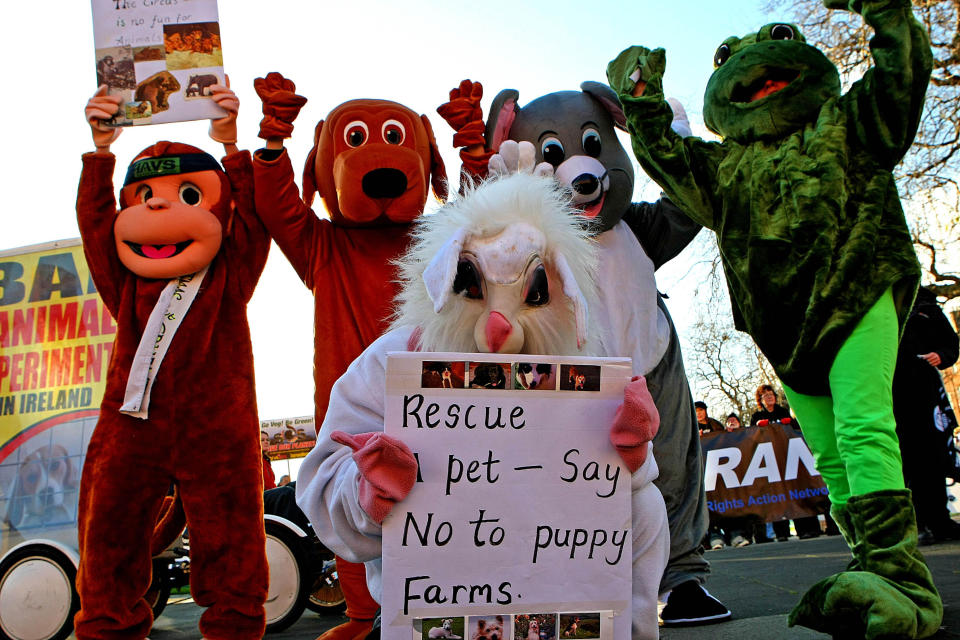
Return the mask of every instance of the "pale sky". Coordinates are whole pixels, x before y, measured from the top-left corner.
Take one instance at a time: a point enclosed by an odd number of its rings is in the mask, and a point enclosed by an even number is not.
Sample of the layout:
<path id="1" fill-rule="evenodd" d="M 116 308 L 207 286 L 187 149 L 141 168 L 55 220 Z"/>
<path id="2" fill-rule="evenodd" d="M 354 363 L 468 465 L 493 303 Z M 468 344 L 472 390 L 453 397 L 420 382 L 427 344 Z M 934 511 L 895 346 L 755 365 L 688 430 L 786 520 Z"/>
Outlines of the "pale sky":
<path id="1" fill-rule="evenodd" d="M 252 88 L 252 79 L 278 70 L 297 82 L 297 92 L 309 98 L 288 146 L 298 177 L 317 121 L 343 101 L 356 98 L 387 98 L 429 115 L 449 173 L 455 179 L 460 163 L 451 143 L 452 131 L 434 111 L 463 77 L 484 83 L 484 116 L 491 99 L 503 88 L 517 88 L 521 105 L 548 92 L 577 89 L 584 80 L 605 81 L 605 65 L 628 45 L 665 46 L 668 58 L 664 90 L 684 103 L 696 133 L 702 133 L 702 97 L 716 47 L 725 37 L 747 33 L 774 19 L 763 14 L 761 0 L 718 3 L 701 0 L 668 2 L 595 0 L 576 2 L 565 0 L 527 2 L 492 0 L 485 3 L 356 0 L 333 2 L 222 0 L 219 7 L 225 69 L 240 100 L 239 135 L 241 148 L 258 149 L 259 100 Z M 82 111 L 96 84 L 90 5 L 82 0 L 57 0 L 51 3 L 21 2 L 5 4 L 7 30 L 2 45 L 7 64 L 0 116 L 10 127 L 4 137 L 8 148 L 3 176 L 4 191 L 10 199 L 0 215 L 0 250 L 78 236 L 74 208 L 81 153 L 94 149 Z M 249 309 L 261 419 L 313 414 L 312 344 L 313 310 L 311 296 L 275 246 Z M 221 158 L 222 147 L 208 139 L 206 121 L 129 128 L 112 147 L 121 173 L 137 151 L 160 139 L 189 142 Z M 696 257 L 690 249 L 658 273 L 659 288 L 670 295 L 669 306 L 681 332 L 693 301 L 683 277 Z M 656 199 L 658 189 L 649 186 L 637 199 Z M 325 215 L 319 199 L 314 205 L 318 215 Z"/>

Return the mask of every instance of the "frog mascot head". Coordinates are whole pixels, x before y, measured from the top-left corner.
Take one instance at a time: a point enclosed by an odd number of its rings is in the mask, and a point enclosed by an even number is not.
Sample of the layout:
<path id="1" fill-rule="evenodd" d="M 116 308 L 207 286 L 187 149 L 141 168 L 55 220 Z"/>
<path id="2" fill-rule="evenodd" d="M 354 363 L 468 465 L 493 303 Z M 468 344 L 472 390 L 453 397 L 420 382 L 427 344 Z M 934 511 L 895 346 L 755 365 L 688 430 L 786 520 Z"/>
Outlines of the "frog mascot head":
<path id="1" fill-rule="evenodd" d="M 758 139 L 777 138 L 816 118 L 822 106 L 828 99 L 840 95 L 840 81 L 837 69 L 821 51 L 808 44 L 796 25 L 785 23 L 772 23 L 747 36 L 726 38 L 714 55 L 715 70 L 707 84 L 704 101 L 704 117 L 706 126 L 713 132 L 725 138 L 744 142 Z"/>

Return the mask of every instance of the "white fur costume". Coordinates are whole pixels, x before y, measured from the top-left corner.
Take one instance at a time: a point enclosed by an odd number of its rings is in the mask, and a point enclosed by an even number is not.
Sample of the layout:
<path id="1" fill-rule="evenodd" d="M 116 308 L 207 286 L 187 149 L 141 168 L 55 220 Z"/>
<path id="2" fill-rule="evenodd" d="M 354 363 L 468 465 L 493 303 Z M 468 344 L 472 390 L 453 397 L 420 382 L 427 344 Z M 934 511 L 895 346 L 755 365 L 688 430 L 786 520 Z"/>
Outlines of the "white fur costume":
<path id="1" fill-rule="evenodd" d="M 354 434 L 383 431 L 387 352 L 406 351 L 416 330 L 422 351 L 476 351 L 488 348 L 481 328 L 492 310 L 487 307 L 513 285 L 496 266 L 479 259 L 485 281 L 483 301 L 450 292 L 449 272 L 437 268 L 438 263 L 464 256 L 503 254 L 506 263 L 517 245 L 502 241 L 504 229 L 533 229 L 528 238 L 546 241 L 538 252 L 550 281 L 549 303 L 532 308 L 519 304 L 515 317 L 524 341 L 516 349 L 523 353 L 592 355 L 601 345 L 586 319 L 586 309 L 597 299 L 590 275 L 596 271 L 596 250 L 552 181 L 525 175 L 517 175 L 484 184 L 420 223 L 415 244 L 400 266 L 404 285 L 394 327 L 365 350 L 333 387 L 328 411 L 315 447 L 301 465 L 297 486 L 297 499 L 324 544 L 344 558 L 365 563 L 370 593 L 381 601 L 381 527 L 359 507 L 358 470 L 349 448 L 331 441 L 330 432 L 339 430 Z M 658 638 L 657 607 L 658 585 L 669 555 L 669 535 L 664 500 L 653 482 L 658 473 L 649 442 L 646 462 L 632 475 L 633 551 L 632 639 Z"/>

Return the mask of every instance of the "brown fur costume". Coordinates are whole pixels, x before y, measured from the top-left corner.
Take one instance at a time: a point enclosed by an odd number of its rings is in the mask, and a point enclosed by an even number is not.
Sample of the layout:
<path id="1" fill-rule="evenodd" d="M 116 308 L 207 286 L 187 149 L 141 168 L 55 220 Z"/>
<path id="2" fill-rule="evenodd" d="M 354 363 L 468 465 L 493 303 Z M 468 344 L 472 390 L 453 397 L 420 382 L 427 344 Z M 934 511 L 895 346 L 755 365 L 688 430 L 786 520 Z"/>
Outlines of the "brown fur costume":
<path id="1" fill-rule="evenodd" d="M 303 198 L 297 193 L 292 166 L 286 151 L 273 160 L 262 150 L 254 156 L 257 212 L 315 299 L 314 361 L 316 429 L 322 424 L 333 384 L 363 350 L 384 332 L 397 289 L 395 269 L 391 262 L 407 249 L 412 221 L 422 213 L 431 184 L 438 197 L 446 198 L 446 175 L 428 119 L 391 100 L 351 100 L 335 108 L 315 129 L 314 144 L 303 171 Z M 378 606 L 368 593 L 363 565 L 336 559 L 341 586 L 346 597 L 349 622 L 325 634 L 325 640 L 351 638 L 368 630 L 370 625 L 353 622 L 372 619 Z M 309 206 L 319 192 L 330 215 L 330 220 L 318 218 Z"/>
<path id="2" fill-rule="evenodd" d="M 220 172 L 220 204 L 210 210 L 222 224 L 223 237 L 197 295 L 173 340 L 153 383 L 148 420 L 121 413 L 129 371 L 146 322 L 168 280 L 139 277 L 121 263 L 113 236 L 117 212 L 112 183 L 115 160 L 110 154 L 85 154 L 77 204 L 78 221 L 88 264 L 99 294 L 119 325 L 100 418 L 89 445 L 81 486 L 79 513 L 80 567 L 77 580 L 82 606 L 76 618 L 76 638 L 144 638 L 152 625 L 152 612 L 143 598 L 151 578 L 151 535 L 162 501 L 172 482 L 177 485 L 191 534 L 191 590 L 196 603 L 206 608 L 199 627 L 207 640 L 261 639 L 265 625 L 264 609 L 268 580 L 262 512 L 261 462 L 251 346 L 245 308 L 265 264 L 270 238 L 252 211 L 250 155 L 234 153 L 224 159 L 230 181 Z M 151 156 L 201 153 L 188 145 L 160 142 L 140 154 Z"/>

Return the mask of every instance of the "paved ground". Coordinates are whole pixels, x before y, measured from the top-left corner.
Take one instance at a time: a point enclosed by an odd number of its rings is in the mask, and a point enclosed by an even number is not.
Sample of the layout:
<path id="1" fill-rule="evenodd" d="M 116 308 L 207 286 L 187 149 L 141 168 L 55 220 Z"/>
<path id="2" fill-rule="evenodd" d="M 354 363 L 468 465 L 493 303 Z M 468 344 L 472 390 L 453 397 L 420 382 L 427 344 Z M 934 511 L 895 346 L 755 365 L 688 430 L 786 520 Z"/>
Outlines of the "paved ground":
<path id="1" fill-rule="evenodd" d="M 786 615 L 806 588 L 819 578 L 843 569 L 849 559 L 849 553 L 840 537 L 823 537 L 813 540 L 780 542 L 707 552 L 714 572 L 707 585 L 711 592 L 725 602 L 734 614 L 734 619 L 725 623 L 700 627 L 661 629 L 662 640 L 786 640 L 829 637 L 801 628 L 787 629 Z M 933 637 L 937 640 L 960 639 L 960 543 L 947 543 L 922 548 L 945 604 L 944 627 Z M 174 596 L 150 634 L 151 640 L 201 640 L 197 625 L 201 610 L 187 598 Z M 313 640 L 325 630 L 345 620 L 341 616 L 323 617 L 308 611 L 297 623 L 284 632 L 267 635 L 268 640 Z"/>

